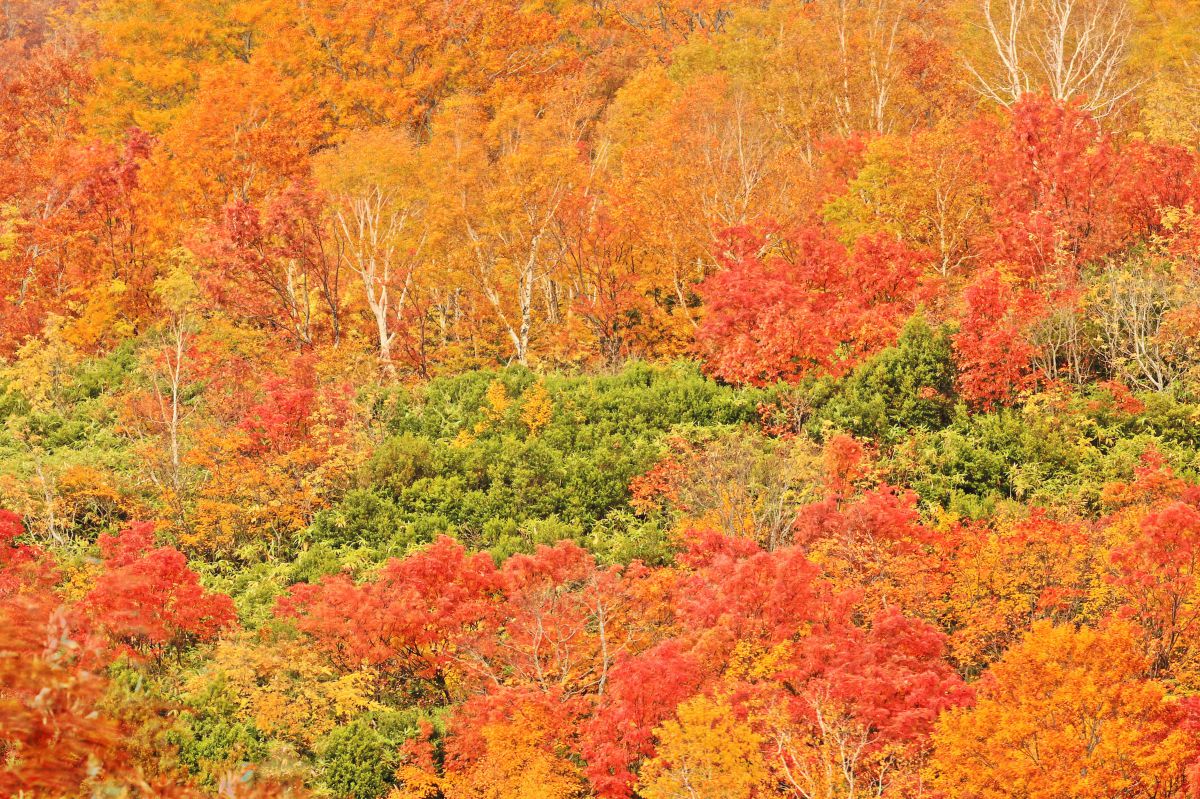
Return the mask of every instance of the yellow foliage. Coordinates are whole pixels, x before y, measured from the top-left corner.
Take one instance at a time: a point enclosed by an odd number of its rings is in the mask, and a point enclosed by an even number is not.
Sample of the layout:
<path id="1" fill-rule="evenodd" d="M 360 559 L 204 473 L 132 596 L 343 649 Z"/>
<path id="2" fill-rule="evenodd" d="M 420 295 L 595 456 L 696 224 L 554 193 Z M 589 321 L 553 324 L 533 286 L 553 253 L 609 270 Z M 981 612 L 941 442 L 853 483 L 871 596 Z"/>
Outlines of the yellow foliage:
<path id="1" fill-rule="evenodd" d="M 93 588 L 95 579 L 103 570 L 103 566 L 99 562 L 77 561 L 66 561 L 58 565 L 60 579 L 58 590 L 66 601 L 73 602 L 80 600 Z"/>
<path id="2" fill-rule="evenodd" d="M 120 301 L 128 288 L 122 280 L 114 280 L 106 285 L 97 287 L 88 292 L 86 302 L 75 319 L 64 325 L 63 337 L 66 342 L 83 351 L 95 351 L 106 341 L 115 341 L 130 337 L 134 331 L 132 324 L 123 316 Z"/>
<path id="3" fill-rule="evenodd" d="M 584 780 L 577 765 L 554 751 L 543 713 L 532 708 L 517 712 L 512 721 L 484 726 L 482 733 L 486 746 L 486 753 L 463 773 L 446 776 L 443 788 L 445 799 L 580 799 L 587 795 Z M 408 797 L 423 795 L 409 793 Z"/>
<path id="4" fill-rule="evenodd" d="M 955 575 L 946 598 L 946 607 L 957 628 L 949 644 L 955 659 L 966 669 L 976 670 L 999 657 L 1017 639 L 1031 619 L 1066 617 L 1068 610 L 1078 619 L 1097 618 L 1107 586 L 1100 578 L 1094 560 L 1095 544 L 1080 534 L 1071 535 L 1066 528 L 1027 524 L 993 531 L 982 531 L 955 565 Z"/>
<path id="5" fill-rule="evenodd" d="M 63 391 L 74 383 L 70 370 L 82 360 L 83 356 L 71 343 L 64 334 L 64 320 L 56 315 L 47 319 L 43 338 L 32 338 L 19 349 L 12 365 L 0 371 L 0 376 L 8 380 L 8 390 L 19 392 L 31 405 L 34 410 L 44 411 L 61 403 Z"/>
<path id="6" fill-rule="evenodd" d="M 174 256 L 174 263 L 166 273 L 155 282 L 154 291 L 164 307 L 174 316 L 181 317 L 193 309 L 200 297 L 200 290 L 192 273 L 194 268 L 191 257 L 186 251 L 175 251 Z"/>
<path id="7" fill-rule="evenodd" d="M 204 73 L 216 67 L 221 59 L 246 48 L 247 27 L 229 13 L 233 3 L 186 0 L 101 0 L 84 21 L 98 39 L 102 55 L 92 65 L 98 88 L 87 109 L 88 122 L 99 131 L 117 135 L 134 126 L 157 133 L 167 129 L 193 97 Z"/>
<path id="8" fill-rule="evenodd" d="M 701 696 L 690 700 L 679 707 L 676 720 L 667 721 L 655 730 L 658 743 L 657 755 L 642 767 L 638 793 L 645 799 L 747 799 L 766 785 L 768 774 L 760 749 L 762 738 L 734 716 L 733 708 L 726 703 Z"/>
<path id="9" fill-rule="evenodd" d="M 768 648 L 764 648 L 748 641 L 739 641 L 735 646 L 725 673 L 726 679 L 752 681 L 772 679 L 779 671 L 787 667 L 792 651 L 791 641 L 785 641 Z"/>
<path id="10" fill-rule="evenodd" d="M 374 674 L 367 669 L 340 676 L 322 660 L 312 648 L 297 640 L 266 640 L 244 632 L 236 638 L 221 642 L 214 653 L 212 671 L 200 679 L 209 680 L 218 675 L 223 676 L 237 701 L 241 716 L 269 736 L 282 738 L 308 749 L 337 725 L 348 721 L 373 706 Z"/>
<path id="11" fill-rule="evenodd" d="M 396 773 L 397 787 L 388 794 L 388 799 L 441 799 L 444 795 L 444 781 L 436 776 L 422 769 L 407 764 L 401 766 Z"/>
<path id="12" fill-rule="evenodd" d="M 16 205 L 6 203 L 0 206 L 0 260 L 6 260 L 15 254 L 18 241 L 17 228 L 21 219 L 20 210 Z"/>
<path id="13" fill-rule="evenodd" d="M 537 436 L 549 423 L 553 413 L 553 404 L 543 383 L 539 382 L 530 386 L 522 395 L 522 407 L 520 415 L 521 420 L 527 427 L 530 435 Z"/>
<path id="14" fill-rule="evenodd" d="M 487 405 L 485 412 L 488 419 L 494 423 L 502 420 L 512 404 L 512 400 L 509 396 L 505 384 L 497 378 L 490 383 L 485 394 Z"/>
<path id="15" fill-rule="evenodd" d="M 1030 799 L 1106 799 L 1110 797 L 1173 795 L 1172 785 L 1182 785 L 1188 749 L 1186 734 L 1175 726 L 1163 685 L 1140 677 L 1146 666 L 1131 628 L 1117 623 L 1104 631 L 1040 622 L 990 670 L 974 706 L 952 710 L 942 716 L 933 737 L 935 751 L 931 772 L 938 794 L 949 799 L 1018 796 Z"/>
<path id="16" fill-rule="evenodd" d="M 91 467 L 76 465 L 66 469 L 56 478 L 55 514 L 63 528 L 68 530 L 93 531 L 116 525 L 131 515 L 126 498 L 112 485 L 109 476 Z"/>
<path id="17" fill-rule="evenodd" d="M 307 526 L 316 512 L 328 505 L 344 490 L 366 451 L 353 437 L 340 438 L 327 430 L 328 414 L 325 408 L 317 407 L 310 435 L 316 442 L 336 442 L 303 444 L 284 452 L 255 453 L 245 433 L 213 425 L 195 431 L 195 446 L 185 459 L 188 466 L 201 468 L 209 477 L 197 487 L 195 508 L 190 520 L 190 531 L 182 535 L 180 541 L 190 549 L 214 553 L 228 550 L 230 546 L 283 540 Z"/>

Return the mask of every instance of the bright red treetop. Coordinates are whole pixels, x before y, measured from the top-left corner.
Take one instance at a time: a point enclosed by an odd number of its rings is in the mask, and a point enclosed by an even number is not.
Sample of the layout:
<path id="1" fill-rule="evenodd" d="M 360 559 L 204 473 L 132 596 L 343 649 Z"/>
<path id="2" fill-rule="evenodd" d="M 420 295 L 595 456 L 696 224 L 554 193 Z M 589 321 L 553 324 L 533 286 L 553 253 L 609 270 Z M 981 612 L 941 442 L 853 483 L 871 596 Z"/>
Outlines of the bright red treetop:
<path id="1" fill-rule="evenodd" d="M 102 535 L 99 540 L 105 568 L 92 589 L 80 603 L 80 608 L 96 627 L 107 634 L 119 648 L 135 653 L 159 656 L 167 649 L 178 649 L 195 643 L 214 639 L 222 630 L 236 625 L 236 615 L 232 600 L 226 595 L 208 591 L 201 586 L 197 574 L 190 569 L 183 554 L 173 547 L 154 547 L 154 523 L 141 521 L 113 536 Z"/>
<path id="2" fill-rule="evenodd" d="M 698 289 L 706 304 L 707 314 L 696 338 L 712 373 L 732 382 L 762 385 L 781 380 L 793 381 L 818 368 L 838 375 L 893 341 L 902 322 L 915 310 L 921 255 L 886 234 L 860 238 L 849 251 L 825 229 L 809 225 L 787 232 L 769 223 L 756 229 L 737 228 L 724 232 L 719 259 L 723 268 L 700 284 Z"/>

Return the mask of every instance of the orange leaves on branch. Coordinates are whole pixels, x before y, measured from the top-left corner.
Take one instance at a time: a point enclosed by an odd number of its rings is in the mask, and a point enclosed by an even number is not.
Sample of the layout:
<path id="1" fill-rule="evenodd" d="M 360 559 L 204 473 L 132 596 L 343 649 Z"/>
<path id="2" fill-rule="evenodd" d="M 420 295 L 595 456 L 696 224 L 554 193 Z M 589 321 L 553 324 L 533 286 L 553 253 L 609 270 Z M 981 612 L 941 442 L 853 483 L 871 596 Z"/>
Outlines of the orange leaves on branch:
<path id="1" fill-rule="evenodd" d="M 990 260 L 1014 265 L 1024 278 L 1054 277 L 1062 269 L 1068 274 L 1084 262 L 1115 247 L 1125 232 L 1119 228 L 1120 216 L 1098 201 L 1121 182 L 1124 165 L 1117 157 L 1110 138 L 1101 134 L 1099 125 L 1088 113 L 1042 96 L 1026 94 L 1011 110 L 1007 128 L 998 132 L 985 126 L 980 131 L 985 146 L 992 145 L 984 167 L 996 226 Z"/>
<path id="2" fill-rule="evenodd" d="M 562 250 L 561 278 L 573 296 L 569 311 L 581 321 L 583 330 L 594 342 L 602 363 L 609 365 L 618 365 L 665 332 L 657 329 L 666 323 L 648 295 L 655 290 L 657 274 L 649 267 L 645 253 L 645 231 L 637 226 L 632 209 L 603 193 L 603 188 L 589 186 L 567 193 L 557 211 L 553 230 Z"/>
<path id="3" fill-rule="evenodd" d="M 1193 196 L 1185 178 L 1195 170 L 1195 158 L 1178 148 L 1132 144 L 1119 149 L 1112 135 L 1101 131 L 1098 121 L 1075 105 L 1056 102 L 1044 96 L 1028 94 L 1013 106 L 1004 129 L 998 131 L 985 123 L 976 131 L 985 152 L 983 180 L 988 184 L 994 234 L 984 253 L 992 263 L 1009 265 L 1024 280 L 1047 282 L 1051 288 L 1069 288 L 1078 277 L 1077 270 L 1086 262 L 1108 254 L 1161 229 L 1161 209 L 1186 206 Z"/>
<path id="4" fill-rule="evenodd" d="M 940 535 L 921 522 L 915 493 L 883 485 L 846 500 L 830 499 L 800 507 L 793 526 L 795 540 L 822 569 L 828 579 L 842 590 L 855 592 L 869 613 L 892 605 L 912 614 L 927 613 L 947 582 L 943 569 Z"/>
<path id="5" fill-rule="evenodd" d="M 487 695 L 470 700 L 461 707 L 451 727 L 456 731 L 446 749 L 446 774 L 442 789 L 446 799 L 505 799 L 516 796 L 538 799 L 582 799 L 588 794 L 579 765 L 568 757 L 568 742 L 578 721 L 580 702 L 527 690 L 501 688 Z"/>
<path id="6" fill-rule="evenodd" d="M 844 497 L 852 491 L 854 485 L 868 476 L 871 464 L 869 456 L 863 444 L 852 436 L 842 433 L 836 433 L 825 441 L 822 451 L 822 456 L 827 490 L 836 497 Z"/>
<path id="7" fill-rule="evenodd" d="M 681 642 L 669 639 L 637 655 L 620 660 L 614 667 L 596 711 L 581 727 L 581 752 L 587 763 L 586 774 L 597 795 L 618 799 L 629 796 L 637 779 L 632 769 L 639 760 L 654 755 L 654 728 L 673 714 L 678 705 L 696 692 L 702 681 L 705 669 L 697 659 L 685 651 Z"/>
<path id="8" fill-rule="evenodd" d="M 288 356 L 278 373 L 247 375 L 248 361 L 235 357 L 221 363 L 222 349 L 216 347 L 201 356 L 216 361 L 199 369 L 209 382 L 209 392 L 217 395 L 209 409 L 219 416 L 194 433 L 195 444 L 187 455 L 187 465 L 201 469 L 207 479 L 197 488 L 196 507 L 180 540 L 189 550 L 230 553 L 242 546 L 267 547 L 281 543 L 310 523 L 313 514 L 346 488 L 353 468 L 364 454 L 356 441 L 355 411 L 350 384 L 320 375 L 321 362 L 311 353 Z"/>
<path id="9" fill-rule="evenodd" d="M 724 549 L 710 544 L 704 561 L 691 560 L 698 567 L 695 576 L 681 585 L 678 600 L 684 639 L 692 642 L 691 653 L 712 669 L 723 669 L 716 683 L 737 697 L 764 740 L 763 752 L 774 777 L 801 795 L 836 795 L 853 783 L 874 785 L 876 790 L 918 779 L 925 738 L 939 712 L 964 702 L 968 695 L 961 681 L 943 659 L 944 636 L 928 623 L 905 617 L 894 607 L 874 614 L 869 626 L 856 619 L 852 594 L 839 593 L 794 546 L 766 553 Z"/>
<path id="10" fill-rule="evenodd" d="M 450 721 L 443 767 L 416 743 L 400 770 L 398 796 L 497 796 L 514 791 L 529 795 L 572 796 L 589 788 L 600 796 L 623 799 L 641 782 L 640 794 L 680 777 L 679 763 L 694 762 L 727 790 L 751 789 L 722 783 L 720 736 L 700 742 L 706 722 L 675 741 L 670 731 L 709 690 L 723 692 L 742 733 L 755 784 L 787 779 L 788 770 L 835 767 L 827 758 L 840 741 L 858 740 L 851 778 L 880 785 L 906 785 L 918 775 L 928 733 L 939 711 L 963 703 L 968 694 L 943 657 L 944 637 L 933 628 L 892 608 L 874 614 L 869 625 L 858 619 L 853 594 L 837 590 L 796 546 L 766 551 L 749 539 L 696 535 L 679 569 L 656 575 L 640 566 L 600 569 L 591 555 L 568 541 L 512 557 L 499 568 L 444 537 L 425 551 L 387 564 L 376 579 L 357 586 L 343 575 L 296 587 L 277 606 L 277 614 L 291 619 L 335 665 L 348 672 L 367 664 L 419 702 L 467 697 Z M 859 515 L 873 518 L 868 499 Z"/>
<path id="11" fill-rule="evenodd" d="M 667 455 L 656 463 L 645 473 L 634 477 L 630 482 L 631 506 L 640 513 L 649 513 L 665 502 L 674 504 L 679 502 L 679 485 L 687 476 L 687 468 L 671 455 Z"/>
<path id="12" fill-rule="evenodd" d="M 0 601 L 11 595 L 37 589 L 48 589 L 54 581 L 53 561 L 36 547 L 17 543 L 16 539 L 26 533 L 21 515 L 0 508 Z"/>
<path id="13" fill-rule="evenodd" d="M 324 196 L 307 181 L 294 181 L 259 207 L 241 199 L 226 206 L 224 219 L 211 246 L 218 269 L 210 275 L 206 288 L 220 305 L 237 311 L 240 315 L 283 330 L 300 347 L 312 347 L 319 339 L 338 344 L 342 334 L 346 270 L 329 226 Z"/>
<path id="14" fill-rule="evenodd" d="M 87 781 L 124 769 L 121 728 L 98 710 L 107 685 L 103 677 L 85 666 L 86 645 L 55 596 L 47 592 L 38 592 L 0 598 L 0 794 L 45 799 L 77 794 Z"/>
<path id="15" fill-rule="evenodd" d="M 876 614 L 869 628 L 849 627 L 835 636 L 818 634 L 798 640 L 788 658 L 775 664 L 774 683 L 763 681 L 749 685 L 748 707 L 759 708 L 755 714 L 767 740 L 768 762 L 776 778 L 800 796 L 846 796 L 856 785 L 869 786 L 872 793 L 905 795 L 920 790 L 921 772 L 927 753 L 928 734 L 940 713 L 969 701 L 970 692 L 942 658 L 944 638 L 935 628 L 890 609 Z"/>
<path id="16" fill-rule="evenodd" d="M 1200 617 L 1197 565 L 1200 561 L 1200 488 L 1177 476 L 1161 452 L 1150 446 L 1142 455 L 1131 481 L 1106 484 L 1101 497 L 1111 513 L 1101 520 L 1101 530 L 1109 543 L 1111 567 L 1108 580 L 1115 589 L 1122 614 L 1140 624 L 1146 643 L 1152 674 L 1190 686 L 1200 684 L 1200 640 L 1196 623 Z"/>
<path id="17" fill-rule="evenodd" d="M 1199 644 L 1197 623 L 1200 619 L 1199 573 L 1200 563 L 1200 511 L 1194 502 L 1176 501 L 1148 515 L 1141 522 L 1139 536 L 1112 553 L 1112 560 L 1118 571 L 1115 579 L 1128 598 L 1127 613 L 1144 628 L 1151 643 L 1151 674 L 1167 676 L 1182 664 L 1196 668 L 1196 663 L 1179 664 L 1180 659 L 1194 657 Z"/>
<path id="18" fill-rule="evenodd" d="M 1101 630 L 1039 623 L 991 669 L 980 683 L 975 706 L 951 711 L 942 717 L 933 736 L 935 752 L 930 772 L 937 791 L 950 799 L 1009 794 L 1015 790 L 1032 799 L 1072 796 L 1082 799 L 1106 799 L 1115 795 L 1146 796 L 1183 796 L 1188 765 L 1196 753 L 1194 736 L 1179 727 L 1181 712 L 1160 683 L 1141 677 L 1147 666 L 1131 627 L 1117 623 Z"/>
<path id="19" fill-rule="evenodd" d="M 680 618 L 687 628 L 704 632 L 701 641 L 711 663 L 720 663 L 739 641 L 752 641 L 770 645 L 786 640 L 818 624 L 839 624 L 848 599 L 835 594 L 827 583 L 819 578 L 820 569 L 808 560 L 799 548 L 792 547 L 766 552 L 750 540 L 713 537 L 694 547 L 689 559 L 697 565 L 695 572 L 682 580 L 678 605 Z"/>
<path id="20" fill-rule="evenodd" d="M 1152 445 L 1142 453 L 1134 470 L 1133 480 L 1129 482 L 1116 481 L 1103 486 L 1101 497 L 1107 509 L 1116 513 L 1153 509 L 1180 499 L 1193 503 L 1200 499 L 1200 488 L 1190 485 L 1174 472 L 1163 453 Z"/>
<path id="21" fill-rule="evenodd" d="M 482 672 L 495 682 L 508 674 L 547 693 L 559 691 L 568 696 L 603 692 L 613 665 L 625 654 L 638 651 L 652 641 L 657 623 L 654 605 L 640 591 L 651 573 L 637 561 L 625 567 L 599 567 L 593 555 L 570 541 L 562 541 L 552 547 L 541 546 L 531 555 L 513 555 L 503 565 L 502 647 L 493 642 L 472 644 Z"/>
<path id="22" fill-rule="evenodd" d="M 952 577 L 946 595 L 944 624 L 953 629 L 950 651 L 963 673 L 974 674 L 999 658 L 1018 641 L 1030 623 L 1040 620 L 1062 623 L 1085 618 L 1104 606 L 1102 593 L 1103 551 L 1101 540 L 1089 524 L 1054 519 L 1045 510 L 1034 508 L 1028 517 L 1011 523 L 997 522 L 994 526 L 983 522 L 955 525 L 947 537 L 955 545 L 945 568 Z"/>

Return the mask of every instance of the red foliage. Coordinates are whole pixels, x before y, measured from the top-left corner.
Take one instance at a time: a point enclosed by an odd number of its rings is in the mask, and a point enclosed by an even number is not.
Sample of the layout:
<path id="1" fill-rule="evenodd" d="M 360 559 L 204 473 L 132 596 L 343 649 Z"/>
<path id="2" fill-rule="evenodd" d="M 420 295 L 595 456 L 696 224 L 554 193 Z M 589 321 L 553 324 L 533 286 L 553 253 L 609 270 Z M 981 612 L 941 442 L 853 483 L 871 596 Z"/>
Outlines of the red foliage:
<path id="1" fill-rule="evenodd" d="M 721 662 L 718 652 L 726 653 L 737 641 L 754 641 L 769 645 L 788 639 L 821 619 L 830 624 L 840 624 L 839 612 L 847 606 L 847 598 L 836 595 L 820 577 L 820 569 L 808 560 L 799 548 L 789 547 L 767 552 L 756 547 L 754 552 L 742 547 L 716 554 L 704 567 L 682 580 L 678 603 L 679 617 L 687 629 L 704 631 L 705 648 L 714 647 L 709 663 Z"/>
<path id="2" fill-rule="evenodd" d="M 242 409 L 236 425 L 249 436 L 249 446 L 243 454 L 252 456 L 283 455 L 303 446 L 332 445 L 342 440 L 352 415 L 352 387 L 346 383 L 320 387 L 313 355 L 305 353 L 293 357 L 282 374 L 269 374 L 258 383 L 241 389 L 233 405 Z M 319 411 L 326 415 L 321 419 L 321 428 L 325 435 L 324 439 L 314 436 L 315 421 Z"/>
<path id="3" fill-rule="evenodd" d="M 915 308 L 922 255 L 884 234 L 861 238 L 850 252 L 825 229 L 809 226 L 786 232 L 771 223 L 755 228 L 736 228 L 723 233 L 719 258 L 723 268 L 698 286 L 708 311 L 696 339 L 711 372 L 732 382 L 762 385 L 779 380 L 794 381 L 817 369 L 840 375 L 871 354 L 893 342 L 902 323 Z"/>
<path id="4" fill-rule="evenodd" d="M 340 666 L 350 671 L 366 664 L 399 678 L 431 681 L 445 695 L 448 691 L 443 670 L 450 660 L 458 634 L 494 617 L 503 581 L 490 557 L 482 552 L 472 555 L 451 538 L 441 537 L 430 548 L 403 559 L 393 559 L 382 569 L 376 581 L 357 585 L 345 575 L 331 576 L 314 585 L 296 585 L 277 603 L 276 615 L 293 618 L 299 628 L 313 637 L 314 643 Z"/>
<path id="5" fill-rule="evenodd" d="M 827 492 L 837 496 L 844 496 L 851 491 L 855 483 L 865 477 L 870 464 L 865 447 L 851 435 L 839 433 L 829 437 L 822 448 Z"/>
<path id="6" fill-rule="evenodd" d="M 227 206 L 222 224 L 214 230 L 214 242 L 206 249 L 218 268 L 206 274 L 205 289 L 219 306 L 284 332 L 300 348 L 312 347 L 320 337 L 337 344 L 342 334 L 342 308 L 345 277 L 342 258 L 328 232 L 325 220 L 325 197 L 308 181 L 292 182 L 261 207 L 240 199 Z"/>
<path id="7" fill-rule="evenodd" d="M 12 594 L 33 590 L 50 588 L 55 578 L 52 559 L 37 547 L 15 543 L 16 539 L 25 533 L 22 517 L 11 511 L 0 509 L 0 600 Z"/>
<path id="8" fill-rule="evenodd" d="M 1114 580 L 1128 593 L 1127 613 L 1145 629 L 1154 642 L 1153 669 L 1159 673 L 1167 671 L 1200 617 L 1200 607 L 1197 603 L 1197 582 L 1200 577 L 1200 510 L 1194 502 L 1176 501 L 1145 517 L 1140 524 L 1140 535 L 1127 545 L 1114 551 L 1111 557 L 1119 572 Z"/>
<path id="9" fill-rule="evenodd" d="M 682 642 L 671 639 L 635 656 L 623 660 L 612 669 L 606 689 L 593 716 L 583 724 L 581 752 L 587 763 L 587 775 L 596 793 L 604 797 L 629 797 L 636 780 L 632 767 L 639 760 L 654 755 L 654 728 L 673 714 L 677 706 L 699 690 L 705 670 L 695 658 L 684 650 Z"/>
<path id="10" fill-rule="evenodd" d="M 932 532 L 921 523 L 917 507 L 917 495 L 911 491 L 898 489 L 887 484 L 868 491 L 851 501 L 843 503 L 835 497 L 800 508 L 794 526 L 795 540 L 798 545 L 807 545 L 824 537 L 852 543 L 875 552 L 885 546 L 898 546 L 911 547 L 917 543 L 932 540 Z"/>
<path id="11" fill-rule="evenodd" d="M 10 142 L 0 141 L 0 167 L 0 205 L 10 205 L 20 213 L 12 229 L 16 239 L 0 275 L 0 348 L 9 353 L 27 336 L 40 333 L 48 313 L 62 314 L 69 303 L 88 301 L 93 290 L 121 281 L 125 288 L 119 299 L 122 311 L 133 317 L 147 316 L 154 305 L 152 290 L 156 270 L 146 251 L 147 230 L 139 191 L 140 175 L 153 140 L 139 129 L 129 131 L 124 147 L 81 143 L 72 137 L 54 142 L 20 141 L 34 132 L 18 123 L 12 131 L 0 124 L 0 140 L 13 135 L 12 144 L 28 152 L 7 152 Z M 51 68 L 55 75 L 29 73 L 22 77 L 37 81 L 40 85 L 20 87 L 24 90 L 71 94 L 78 86 L 74 68 L 59 63 Z M 24 101 L 47 103 L 48 99 L 14 94 L 15 106 L 0 105 L 0 117 L 11 111 L 14 121 L 40 111 L 21 107 Z M 8 166 L 17 168 L 9 182 Z M 5 83 L 0 82 L 0 96 L 5 95 Z"/>
<path id="12" fill-rule="evenodd" d="M 101 535 L 99 542 L 104 561 L 104 570 L 91 590 L 80 603 L 81 612 L 122 651 L 159 657 L 168 649 L 180 649 L 198 642 L 213 640 L 222 630 L 236 625 L 236 612 L 229 596 L 205 590 L 180 551 L 170 546 L 154 547 L 154 523 L 143 522 L 132 525 L 115 536 Z"/>
<path id="13" fill-rule="evenodd" d="M 1193 505 L 1200 504 L 1200 486 L 1192 485 L 1176 475 L 1163 454 L 1151 444 L 1140 456 L 1139 465 L 1134 468 L 1134 479 L 1129 482 L 1115 482 L 1105 485 L 1102 496 L 1107 506 L 1114 510 L 1136 506 L 1143 506 L 1147 508 L 1160 508 L 1178 499 Z"/>
<path id="14" fill-rule="evenodd" d="M 1117 157 L 1110 138 L 1102 134 L 1097 123 L 1088 113 L 1037 95 L 1027 95 L 1013 107 L 1005 128 L 998 130 L 987 124 L 977 132 L 986 153 L 983 176 L 989 187 L 995 234 L 987 249 L 991 261 L 1006 263 L 1025 279 L 1037 279 L 1066 268 L 1070 274 L 1082 263 L 1117 246 L 1126 232 L 1121 215 L 1112 212 L 1112 188 L 1126 183 L 1128 165 Z"/>
<path id="15" fill-rule="evenodd" d="M 839 632 L 836 641 L 818 635 L 801 638 L 792 667 L 784 676 L 793 686 L 805 686 L 795 708 L 814 725 L 812 698 L 817 695 L 841 709 L 872 731 L 874 747 L 896 742 L 914 742 L 927 735 L 940 711 L 969 701 L 971 693 L 943 658 L 945 637 L 928 623 L 906 617 L 894 608 L 878 612 L 869 627 Z"/>
<path id="16" fill-rule="evenodd" d="M 1161 208 L 1183 207 L 1194 201 L 1195 155 L 1184 148 L 1132 141 L 1121 149 L 1089 113 L 1038 95 L 1026 95 L 1013 107 L 1002 129 L 986 123 L 977 128 L 976 137 L 985 153 L 983 178 L 988 187 L 994 231 L 989 242 L 980 242 L 989 261 L 1002 264 L 1024 279 L 1036 282 L 1049 279 L 1058 287 L 1069 286 L 1078 276 L 1078 269 L 1086 262 L 1111 253 L 1162 229 Z"/>
<path id="17" fill-rule="evenodd" d="M 0 598 L 0 764 L 0 796 L 56 797 L 77 795 L 86 781 L 97 775 L 109 776 L 125 767 L 120 726 L 98 710 L 107 685 L 103 677 L 85 666 L 86 642 L 81 640 L 55 595 L 40 590 Z"/>
<path id="18" fill-rule="evenodd" d="M 1020 294 L 1004 283 L 998 272 L 988 271 L 978 277 L 965 293 L 967 311 L 953 340 L 958 369 L 958 388 L 964 398 L 986 409 L 1010 403 L 1022 392 L 1031 387 L 1034 380 L 1032 362 L 1036 350 L 1025 336 L 1026 322 L 1034 306 L 1028 293 Z"/>
<path id="19" fill-rule="evenodd" d="M 630 505 L 639 512 L 648 512 L 658 507 L 664 502 L 677 504 L 680 481 L 686 477 L 686 468 L 672 456 L 668 455 L 657 462 L 644 474 L 635 476 L 630 482 L 629 489 L 631 497 Z"/>

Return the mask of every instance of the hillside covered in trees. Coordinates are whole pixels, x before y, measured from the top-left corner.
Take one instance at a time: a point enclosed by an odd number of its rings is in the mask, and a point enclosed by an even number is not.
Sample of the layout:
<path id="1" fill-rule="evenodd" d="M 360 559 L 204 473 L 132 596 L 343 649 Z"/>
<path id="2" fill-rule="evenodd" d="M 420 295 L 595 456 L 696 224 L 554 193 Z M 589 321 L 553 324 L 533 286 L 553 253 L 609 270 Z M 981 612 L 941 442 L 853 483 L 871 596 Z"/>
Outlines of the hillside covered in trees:
<path id="1" fill-rule="evenodd" d="M 1200 6 L 1190 0 L 9 0 L 0 4 L 0 797 L 27 799 L 1194 799 L 1200 792 Z"/>

